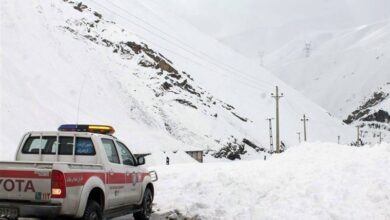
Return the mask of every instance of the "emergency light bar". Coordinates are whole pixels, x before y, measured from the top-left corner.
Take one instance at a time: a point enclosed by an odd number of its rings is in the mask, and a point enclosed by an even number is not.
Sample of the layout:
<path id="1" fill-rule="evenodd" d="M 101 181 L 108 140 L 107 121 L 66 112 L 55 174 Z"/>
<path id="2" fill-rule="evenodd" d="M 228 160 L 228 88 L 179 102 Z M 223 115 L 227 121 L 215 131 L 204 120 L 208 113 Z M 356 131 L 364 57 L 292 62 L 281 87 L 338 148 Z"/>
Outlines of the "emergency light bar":
<path id="1" fill-rule="evenodd" d="M 103 134 L 112 135 L 115 131 L 113 128 L 113 127 L 105 125 L 88 125 L 70 124 L 63 124 L 65 125 L 61 125 L 58 129 L 58 131 L 80 132 L 87 132 Z"/>

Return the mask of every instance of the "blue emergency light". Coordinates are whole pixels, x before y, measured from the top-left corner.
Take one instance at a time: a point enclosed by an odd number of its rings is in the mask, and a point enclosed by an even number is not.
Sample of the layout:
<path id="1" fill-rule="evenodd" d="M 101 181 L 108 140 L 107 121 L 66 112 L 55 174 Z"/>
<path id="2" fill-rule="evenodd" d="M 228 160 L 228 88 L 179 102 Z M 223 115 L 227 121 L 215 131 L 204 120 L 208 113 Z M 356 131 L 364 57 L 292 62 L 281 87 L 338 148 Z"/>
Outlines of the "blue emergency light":
<path id="1" fill-rule="evenodd" d="M 112 135 L 115 131 L 112 126 L 102 125 L 89 125 L 71 124 L 63 124 L 65 125 L 61 125 L 58 129 L 58 131 L 75 132 L 87 132 L 103 134 Z"/>

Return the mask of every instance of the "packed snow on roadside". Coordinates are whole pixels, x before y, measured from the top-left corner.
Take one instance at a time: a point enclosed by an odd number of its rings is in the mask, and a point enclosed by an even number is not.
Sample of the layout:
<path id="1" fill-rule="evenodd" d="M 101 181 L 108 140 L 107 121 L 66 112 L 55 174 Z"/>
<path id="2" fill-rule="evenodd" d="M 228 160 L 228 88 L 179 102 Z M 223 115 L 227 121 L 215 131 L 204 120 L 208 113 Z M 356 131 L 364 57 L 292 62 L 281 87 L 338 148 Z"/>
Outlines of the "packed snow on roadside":
<path id="1" fill-rule="evenodd" d="M 357 148 L 348 146 L 323 143 L 310 143 L 291 148 L 285 153 L 278 155 L 274 155 L 266 160 L 196 164 L 198 163 L 177 164 L 166 166 L 149 167 L 158 171 L 159 179 L 155 184 L 156 192 L 155 200 L 156 204 L 155 209 L 158 213 L 165 213 L 169 211 L 176 210 L 186 216 L 192 217 L 197 216 L 203 219 L 390 219 L 390 177 L 388 168 L 390 167 L 390 144 L 385 144 L 368 147 Z"/>

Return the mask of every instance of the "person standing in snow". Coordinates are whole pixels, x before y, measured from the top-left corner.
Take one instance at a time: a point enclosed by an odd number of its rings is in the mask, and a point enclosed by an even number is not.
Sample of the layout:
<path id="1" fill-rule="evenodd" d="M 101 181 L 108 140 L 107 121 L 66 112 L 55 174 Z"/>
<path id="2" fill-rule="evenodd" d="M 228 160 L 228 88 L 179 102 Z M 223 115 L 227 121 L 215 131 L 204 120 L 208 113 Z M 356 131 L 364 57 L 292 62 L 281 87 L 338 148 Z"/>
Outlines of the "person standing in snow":
<path id="1" fill-rule="evenodd" d="M 166 160 L 166 165 L 169 165 L 170 161 L 169 157 L 167 155 Z"/>

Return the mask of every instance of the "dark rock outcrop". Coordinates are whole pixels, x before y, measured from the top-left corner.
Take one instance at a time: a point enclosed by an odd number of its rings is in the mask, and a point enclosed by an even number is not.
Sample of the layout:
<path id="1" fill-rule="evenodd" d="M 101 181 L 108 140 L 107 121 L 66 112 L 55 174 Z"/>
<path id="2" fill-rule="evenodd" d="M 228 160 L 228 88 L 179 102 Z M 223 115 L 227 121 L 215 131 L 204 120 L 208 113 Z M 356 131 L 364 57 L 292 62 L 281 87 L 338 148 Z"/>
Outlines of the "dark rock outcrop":
<path id="1" fill-rule="evenodd" d="M 350 124 L 355 121 L 359 120 L 368 121 L 373 121 L 384 122 L 388 121 L 388 116 L 389 114 L 383 110 L 379 110 L 378 112 L 372 113 L 371 112 L 370 108 L 371 108 L 379 104 L 384 101 L 388 96 L 389 98 L 389 94 L 384 92 L 375 92 L 372 97 L 368 99 L 365 103 L 356 110 L 351 113 L 344 121 L 346 124 Z"/>

